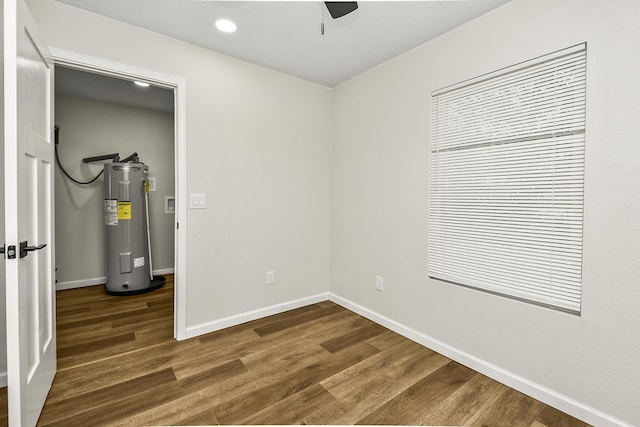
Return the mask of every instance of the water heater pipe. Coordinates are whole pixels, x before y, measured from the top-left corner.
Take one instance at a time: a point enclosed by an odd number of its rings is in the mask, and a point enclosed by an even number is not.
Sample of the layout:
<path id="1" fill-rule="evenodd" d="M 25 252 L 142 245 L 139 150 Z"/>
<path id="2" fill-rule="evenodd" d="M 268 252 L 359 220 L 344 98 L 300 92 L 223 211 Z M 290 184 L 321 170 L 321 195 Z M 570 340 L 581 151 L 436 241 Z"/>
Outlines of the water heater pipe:
<path id="1" fill-rule="evenodd" d="M 154 277 L 153 276 L 152 259 L 151 242 L 151 238 L 149 216 L 149 181 L 144 181 L 145 199 L 146 222 L 149 256 L 148 262 L 149 266 L 149 272 L 150 278 L 153 282 Z"/>

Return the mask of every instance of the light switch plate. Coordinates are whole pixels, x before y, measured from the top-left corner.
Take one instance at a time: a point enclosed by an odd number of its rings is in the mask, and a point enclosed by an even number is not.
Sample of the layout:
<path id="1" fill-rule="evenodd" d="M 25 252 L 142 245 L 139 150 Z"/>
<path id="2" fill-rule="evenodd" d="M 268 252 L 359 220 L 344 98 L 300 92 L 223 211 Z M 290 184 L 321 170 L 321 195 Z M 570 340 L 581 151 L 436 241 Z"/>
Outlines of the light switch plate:
<path id="1" fill-rule="evenodd" d="M 191 209 L 205 209 L 206 207 L 206 195 L 204 194 L 191 194 L 190 197 L 190 205 Z"/>

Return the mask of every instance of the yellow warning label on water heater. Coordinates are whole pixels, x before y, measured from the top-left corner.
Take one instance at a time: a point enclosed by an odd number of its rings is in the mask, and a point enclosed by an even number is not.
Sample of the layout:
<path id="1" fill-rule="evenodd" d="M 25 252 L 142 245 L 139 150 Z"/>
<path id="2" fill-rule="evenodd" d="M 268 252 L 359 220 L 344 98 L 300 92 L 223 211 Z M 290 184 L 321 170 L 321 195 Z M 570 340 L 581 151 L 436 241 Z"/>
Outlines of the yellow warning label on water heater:
<path id="1" fill-rule="evenodd" d="M 118 220 L 130 220 L 132 216 L 131 215 L 131 202 L 118 202 Z"/>

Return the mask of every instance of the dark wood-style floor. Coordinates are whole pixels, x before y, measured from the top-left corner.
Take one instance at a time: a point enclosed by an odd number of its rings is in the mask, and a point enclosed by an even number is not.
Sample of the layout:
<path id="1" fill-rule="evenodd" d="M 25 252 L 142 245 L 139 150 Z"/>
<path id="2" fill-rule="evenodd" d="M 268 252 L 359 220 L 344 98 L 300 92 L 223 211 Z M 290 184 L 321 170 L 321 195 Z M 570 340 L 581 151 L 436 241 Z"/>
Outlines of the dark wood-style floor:
<path id="1" fill-rule="evenodd" d="M 164 288 L 142 295 L 126 297 L 108 297 L 100 286 L 58 292 L 58 372 L 38 425 L 43 426 L 103 426 L 254 424 L 371 424 L 527 426 L 535 427 L 582 426 L 586 424 L 505 386 L 328 301 L 309 306 L 180 342 L 173 340 L 173 287 L 170 281 Z M 0 408 L 6 408 L 6 392 L 0 400 Z"/>

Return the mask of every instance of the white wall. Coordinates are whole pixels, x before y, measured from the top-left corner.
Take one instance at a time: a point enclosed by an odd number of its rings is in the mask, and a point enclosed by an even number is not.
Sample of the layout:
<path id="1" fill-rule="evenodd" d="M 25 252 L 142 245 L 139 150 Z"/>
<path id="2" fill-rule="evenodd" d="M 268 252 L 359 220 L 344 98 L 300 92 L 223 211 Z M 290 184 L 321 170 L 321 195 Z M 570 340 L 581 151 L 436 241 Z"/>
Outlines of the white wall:
<path id="1" fill-rule="evenodd" d="M 598 0 L 517 0 L 342 84 L 334 92 L 334 131 L 331 264 L 331 292 L 407 327 L 456 351 L 507 371 L 508 376 L 548 388 L 547 397 L 557 394 L 565 408 L 583 416 L 582 404 L 591 419 L 604 426 L 607 415 L 640 426 L 640 220 L 640 85 L 638 81 L 640 34 L 640 2 L 632 0 L 610 2 Z M 584 229 L 583 304 L 579 317 L 428 279 L 426 266 L 430 116 L 430 92 L 436 89 L 584 41 L 588 42 L 587 127 Z M 375 291 L 376 274 L 385 276 L 384 293 Z"/>
<path id="2" fill-rule="evenodd" d="M 207 209 L 188 211 L 187 283 L 180 284 L 187 287 L 187 326 L 208 325 L 219 319 L 328 291 L 329 278 L 331 107 L 331 93 L 329 89 L 269 70 L 50 0 L 28 1 L 33 14 L 50 46 L 185 78 L 187 82 L 187 185 L 189 193 L 207 193 Z M 276 285 L 265 286 L 265 272 L 275 270 Z"/>
<path id="3" fill-rule="evenodd" d="M 61 162 L 69 174 L 77 180 L 88 181 L 100 171 L 104 162 L 89 164 L 82 163 L 82 158 L 119 152 L 122 159 L 136 151 L 140 155 L 140 160 L 149 166 L 149 177 L 156 177 L 156 191 L 149 193 L 153 269 L 158 270 L 174 269 L 174 214 L 164 214 L 164 196 L 174 196 L 174 122 L 173 113 L 82 98 L 68 94 L 56 93 L 55 102 L 55 123 L 60 126 L 60 143 L 58 149 Z M 70 287 L 101 283 L 106 274 L 105 235 L 103 208 L 103 176 L 90 185 L 78 185 L 66 178 L 56 165 L 55 185 L 56 203 L 56 277 L 59 287 Z"/>

